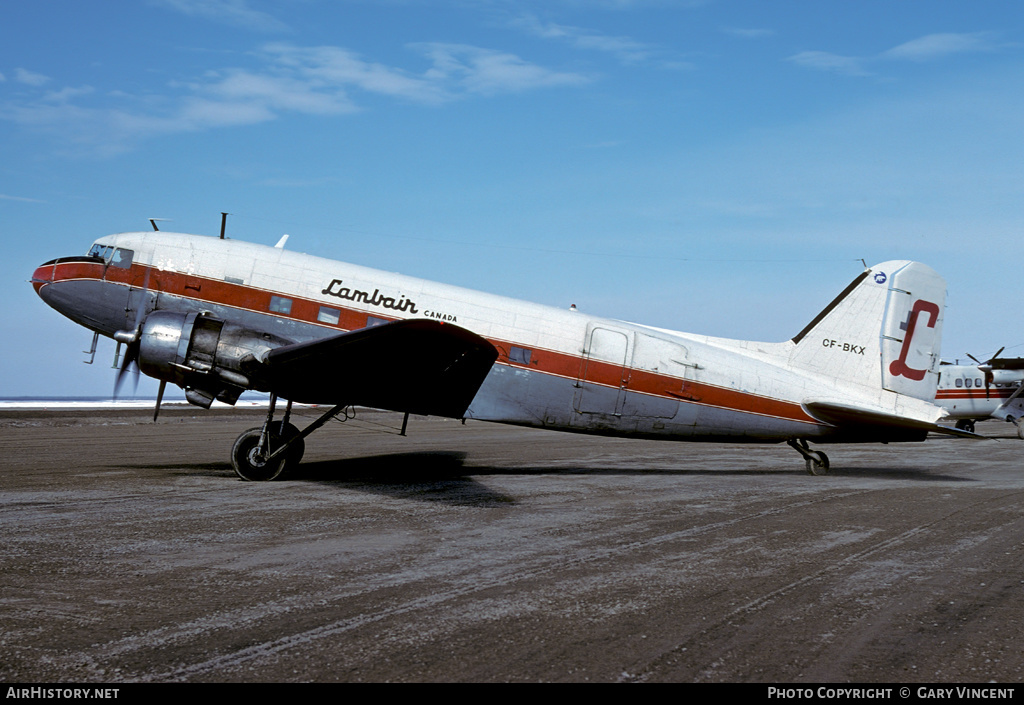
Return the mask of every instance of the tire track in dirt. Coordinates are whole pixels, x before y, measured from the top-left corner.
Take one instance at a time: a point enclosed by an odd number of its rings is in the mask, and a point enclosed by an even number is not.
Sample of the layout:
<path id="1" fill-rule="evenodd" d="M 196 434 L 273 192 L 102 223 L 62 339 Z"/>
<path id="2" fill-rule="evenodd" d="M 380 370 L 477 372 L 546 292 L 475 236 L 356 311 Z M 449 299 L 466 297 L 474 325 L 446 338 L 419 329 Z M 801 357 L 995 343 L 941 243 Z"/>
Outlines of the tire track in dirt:
<path id="1" fill-rule="evenodd" d="M 758 521 L 767 517 L 805 509 L 813 505 L 868 494 L 869 490 L 853 490 L 812 497 L 746 514 L 603 549 L 592 549 L 582 555 L 567 558 L 559 554 L 541 556 L 533 559 L 534 565 L 513 564 L 486 580 L 475 580 L 463 587 L 450 589 L 415 598 L 374 613 L 364 613 L 231 652 L 169 670 L 143 675 L 145 681 L 181 680 L 207 673 L 220 672 L 252 662 L 273 658 L 284 652 L 344 633 L 372 623 L 378 623 L 390 618 L 432 610 L 457 599 L 518 583 L 533 581 L 583 565 L 605 561 L 665 544 L 696 538 L 751 521 Z M 180 630 L 168 631 L 160 635 L 140 635 L 118 645 L 110 645 L 103 650 L 108 655 L 182 641 L 214 629 L 237 629 L 240 623 L 256 624 L 269 614 L 278 614 L 284 611 L 282 607 L 268 604 L 246 610 L 235 616 L 221 615 L 218 625 L 194 622 Z M 353 593 L 306 595 L 303 600 L 309 607 L 354 597 Z M 400 581 L 387 585 L 378 585 L 364 593 L 401 585 Z M 301 610 L 303 606 L 289 606 L 288 611 Z"/>
<path id="2" fill-rule="evenodd" d="M 976 517 L 981 508 L 994 512 L 992 506 L 995 501 L 1002 506 L 1013 507 L 1019 504 L 1020 492 L 1010 492 L 993 499 L 987 499 L 949 512 L 943 516 L 905 530 L 863 548 L 783 585 L 768 591 L 721 615 L 715 622 L 691 637 L 680 642 L 641 666 L 631 668 L 620 680 L 630 682 L 657 680 L 675 671 L 683 660 L 682 654 L 686 653 L 686 660 L 691 660 L 694 653 L 707 649 L 708 644 L 726 644 L 734 641 L 735 623 L 746 615 L 765 610 L 782 599 L 815 584 L 856 567 L 873 557 L 890 554 L 919 539 L 931 541 L 936 527 L 948 524 L 964 516 Z M 858 649 L 884 629 L 887 622 L 883 621 L 864 629 L 859 637 L 846 638 L 835 648 L 822 650 L 834 655 L 841 654 L 841 659 L 847 662 L 855 660 Z M 721 680 L 724 673 L 722 654 L 712 658 L 713 667 L 701 668 L 692 680 Z M 973 550 L 977 542 L 967 541 L 959 543 L 945 543 L 941 545 L 944 560 L 948 562 L 963 552 Z M 1005 529 L 1022 520 L 1011 513 L 1006 520 L 996 524 L 984 523 L 989 533 Z M 835 668 L 830 668 L 828 676 L 820 675 L 818 680 L 829 680 L 836 677 Z M 745 646 L 757 646 L 756 640 L 750 640 Z M 739 644 L 735 644 L 729 648 L 734 651 Z M 790 604 L 800 604 L 797 599 Z"/>

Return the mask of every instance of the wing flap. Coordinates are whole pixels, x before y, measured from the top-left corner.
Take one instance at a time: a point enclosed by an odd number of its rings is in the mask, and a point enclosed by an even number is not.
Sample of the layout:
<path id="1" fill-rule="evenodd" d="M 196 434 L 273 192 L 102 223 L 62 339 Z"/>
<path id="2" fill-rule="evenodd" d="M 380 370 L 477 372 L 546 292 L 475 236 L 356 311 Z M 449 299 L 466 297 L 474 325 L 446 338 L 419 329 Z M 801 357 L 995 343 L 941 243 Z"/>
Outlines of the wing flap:
<path id="1" fill-rule="evenodd" d="M 487 340 L 461 327 L 427 319 L 410 319 L 352 331 L 328 338 L 276 348 L 265 355 L 266 377 L 272 390 L 280 396 L 301 403 L 324 404 L 352 404 L 412 413 L 462 418 L 498 355 L 497 350 Z"/>

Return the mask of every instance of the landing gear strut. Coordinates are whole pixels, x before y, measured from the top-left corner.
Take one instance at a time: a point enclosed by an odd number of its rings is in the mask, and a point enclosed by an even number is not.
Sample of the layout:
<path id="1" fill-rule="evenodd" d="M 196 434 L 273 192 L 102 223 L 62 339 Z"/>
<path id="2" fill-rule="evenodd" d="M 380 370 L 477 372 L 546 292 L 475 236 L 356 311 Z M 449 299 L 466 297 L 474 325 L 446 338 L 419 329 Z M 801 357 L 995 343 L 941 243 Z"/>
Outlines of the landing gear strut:
<path id="1" fill-rule="evenodd" d="M 827 473 L 829 468 L 829 460 L 827 456 L 824 452 L 811 450 L 808 445 L 806 439 L 791 439 L 786 442 L 805 458 L 807 472 L 812 475 L 823 475 Z"/>
<path id="2" fill-rule="evenodd" d="M 1017 434 L 1020 439 L 1024 440 L 1024 417 L 1020 417 L 1015 419 L 1012 417 L 1007 417 L 1007 421 L 1014 424 L 1016 427 Z"/>
<path id="3" fill-rule="evenodd" d="M 272 393 L 266 420 L 262 427 L 247 430 L 236 439 L 231 454 L 232 465 L 236 473 L 244 481 L 268 481 L 280 478 L 286 469 L 298 465 L 304 453 L 304 439 L 345 408 L 346 404 L 335 406 L 301 432 L 289 422 L 292 402 L 288 400 L 283 420 L 274 422 L 274 418 L 277 396 Z"/>

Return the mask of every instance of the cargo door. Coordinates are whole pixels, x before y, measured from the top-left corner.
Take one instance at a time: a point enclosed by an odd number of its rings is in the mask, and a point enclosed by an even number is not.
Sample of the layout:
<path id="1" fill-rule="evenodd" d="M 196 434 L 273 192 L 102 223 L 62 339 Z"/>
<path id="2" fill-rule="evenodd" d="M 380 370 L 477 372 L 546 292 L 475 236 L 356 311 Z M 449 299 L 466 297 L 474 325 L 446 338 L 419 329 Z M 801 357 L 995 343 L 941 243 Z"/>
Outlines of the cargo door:
<path id="1" fill-rule="evenodd" d="M 630 350 L 630 335 L 626 332 L 600 325 L 589 326 L 574 399 L 574 408 L 578 413 L 617 416 L 621 416 L 626 384 L 626 363 Z"/>
<path id="2" fill-rule="evenodd" d="M 623 415 L 641 418 L 659 418 L 666 419 L 675 417 L 679 407 L 679 399 L 692 397 L 686 391 L 686 378 L 688 370 L 694 366 L 688 362 L 688 350 L 682 345 L 672 340 L 636 332 L 626 396 L 623 407 Z"/>

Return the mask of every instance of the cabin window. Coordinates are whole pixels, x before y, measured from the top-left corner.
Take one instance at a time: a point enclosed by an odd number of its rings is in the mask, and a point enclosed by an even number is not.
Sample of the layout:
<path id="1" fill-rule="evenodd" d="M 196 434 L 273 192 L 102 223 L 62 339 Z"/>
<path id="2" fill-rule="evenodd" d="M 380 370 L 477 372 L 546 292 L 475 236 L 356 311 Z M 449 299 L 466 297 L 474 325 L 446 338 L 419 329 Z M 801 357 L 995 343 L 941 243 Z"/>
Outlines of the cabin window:
<path id="1" fill-rule="evenodd" d="M 291 314 L 292 299 L 275 296 L 271 296 L 269 308 L 271 312 L 286 314 Z"/>
<path id="2" fill-rule="evenodd" d="M 532 350 L 516 346 L 511 346 L 509 353 L 509 361 L 513 363 L 517 363 L 526 365 L 530 364 L 532 356 Z"/>
<path id="3" fill-rule="evenodd" d="M 968 388 L 972 387 L 972 379 L 968 378 L 965 381 L 965 386 Z"/>
<path id="4" fill-rule="evenodd" d="M 377 326 L 385 324 L 389 322 L 388 320 L 383 318 L 372 316 L 368 316 L 366 326 L 368 328 Z"/>
<path id="5" fill-rule="evenodd" d="M 132 264 L 134 254 L 133 250 L 121 248 L 118 248 L 114 250 L 110 263 L 113 266 L 126 269 L 130 268 Z"/>
<path id="6" fill-rule="evenodd" d="M 320 322 L 336 325 L 340 322 L 340 311 L 326 306 L 321 306 L 316 319 Z"/>
<path id="7" fill-rule="evenodd" d="M 959 388 L 963 387 L 963 381 L 960 377 L 955 380 L 955 385 L 958 389 Z"/>
<path id="8" fill-rule="evenodd" d="M 983 386 L 982 381 L 980 378 L 976 378 L 975 381 L 975 385 L 976 387 L 980 387 Z"/>

